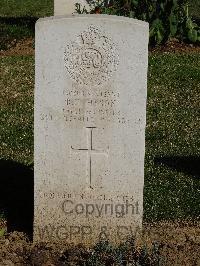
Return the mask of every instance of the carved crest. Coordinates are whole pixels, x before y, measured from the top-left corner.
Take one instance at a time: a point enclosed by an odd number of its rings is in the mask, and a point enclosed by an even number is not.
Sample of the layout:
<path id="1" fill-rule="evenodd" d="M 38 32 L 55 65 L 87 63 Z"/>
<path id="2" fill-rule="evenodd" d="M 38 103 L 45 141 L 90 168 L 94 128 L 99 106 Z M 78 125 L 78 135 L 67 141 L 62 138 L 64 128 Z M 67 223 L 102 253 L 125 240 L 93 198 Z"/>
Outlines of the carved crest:
<path id="1" fill-rule="evenodd" d="M 90 26 L 87 31 L 85 31 L 79 35 L 75 41 L 67 45 L 65 49 L 64 56 L 65 66 L 68 73 L 73 80 L 81 85 L 99 85 L 107 81 L 112 75 L 116 70 L 119 63 L 119 56 L 115 45 L 110 38 L 109 38 L 96 27 L 94 26 Z"/>

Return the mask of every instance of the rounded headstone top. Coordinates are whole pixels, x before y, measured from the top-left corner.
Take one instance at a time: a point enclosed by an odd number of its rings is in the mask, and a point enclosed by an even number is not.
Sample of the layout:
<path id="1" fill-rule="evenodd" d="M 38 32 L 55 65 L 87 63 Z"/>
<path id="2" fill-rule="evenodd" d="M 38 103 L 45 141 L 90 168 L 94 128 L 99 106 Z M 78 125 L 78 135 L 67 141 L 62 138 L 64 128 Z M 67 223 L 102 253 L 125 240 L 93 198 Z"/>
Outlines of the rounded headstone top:
<path id="1" fill-rule="evenodd" d="M 144 27 L 149 28 L 149 23 L 144 21 L 127 17 L 121 16 L 112 15 L 100 14 L 80 14 L 82 15 L 76 14 L 72 14 L 74 15 L 55 16 L 40 18 L 36 23 L 36 24 L 42 22 L 54 20 L 54 21 L 57 20 L 64 19 L 62 20 L 69 19 L 90 19 L 94 20 L 94 17 L 96 21 L 96 19 L 103 20 L 113 20 L 125 22 L 134 24 L 140 26 Z"/>

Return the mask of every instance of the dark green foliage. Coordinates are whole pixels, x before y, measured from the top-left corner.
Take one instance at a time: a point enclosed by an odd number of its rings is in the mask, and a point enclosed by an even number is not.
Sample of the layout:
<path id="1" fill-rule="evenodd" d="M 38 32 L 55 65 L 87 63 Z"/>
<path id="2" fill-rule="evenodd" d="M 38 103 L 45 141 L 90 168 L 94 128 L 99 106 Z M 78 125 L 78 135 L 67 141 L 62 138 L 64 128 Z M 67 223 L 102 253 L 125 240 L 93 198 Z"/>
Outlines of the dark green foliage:
<path id="1" fill-rule="evenodd" d="M 150 26 L 150 44 L 154 45 L 164 43 L 170 38 L 174 38 L 175 37 L 183 41 L 195 43 L 200 43 L 200 29 L 197 24 L 193 22 L 188 13 L 188 1 L 186 0 L 122 0 L 104 0 L 100 1 L 91 1 L 90 4 L 92 9 L 90 13 L 103 13 L 113 15 L 125 16 L 128 17 L 135 18 L 149 22 Z M 76 9 L 78 13 L 87 13 L 86 9 L 77 4 Z"/>
<path id="2" fill-rule="evenodd" d="M 118 246 L 112 246 L 109 242 L 105 241 L 99 242 L 94 248 L 88 259 L 85 263 L 86 266 L 91 266 L 96 265 L 94 266 L 119 265 L 130 265 L 145 266 L 149 265 L 156 266 L 163 265 L 164 259 L 160 255 L 159 251 L 160 247 L 159 244 L 152 243 L 152 248 L 148 249 L 145 244 L 139 248 L 136 247 L 134 239 L 131 239 Z"/>

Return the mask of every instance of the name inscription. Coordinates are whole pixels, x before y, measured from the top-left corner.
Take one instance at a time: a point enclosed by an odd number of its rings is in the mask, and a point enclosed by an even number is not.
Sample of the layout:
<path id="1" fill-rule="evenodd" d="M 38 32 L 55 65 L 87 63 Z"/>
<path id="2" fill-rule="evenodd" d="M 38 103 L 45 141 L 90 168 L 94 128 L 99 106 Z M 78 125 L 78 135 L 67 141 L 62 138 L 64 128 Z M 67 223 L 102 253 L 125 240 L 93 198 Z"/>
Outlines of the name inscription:
<path id="1" fill-rule="evenodd" d="M 121 110 L 120 105 L 120 93 L 113 90 L 105 90 L 97 91 L 87 90 L 87 91 L 83 88 L 72 86 L 71 90 L 63 90 L 64 102 L 62 108 L 59 112 L 46 112 L 40 114 L 40 119 L 48 121 L 62 119 L 67 123 L 78 122 L 84 124 L 86 122 L 92 125 L 99 123 L 124 124 L 129 122 L 124 115 Z"/>

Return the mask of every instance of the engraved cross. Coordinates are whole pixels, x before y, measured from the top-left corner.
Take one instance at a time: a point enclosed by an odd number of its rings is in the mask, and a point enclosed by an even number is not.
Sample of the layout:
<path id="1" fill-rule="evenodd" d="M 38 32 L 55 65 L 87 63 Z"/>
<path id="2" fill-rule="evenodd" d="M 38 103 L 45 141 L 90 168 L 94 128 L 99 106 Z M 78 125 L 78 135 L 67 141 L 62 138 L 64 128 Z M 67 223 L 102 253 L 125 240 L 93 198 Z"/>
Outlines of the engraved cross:
<path id="1" fill-rule="evenodd" d="M 100 150 L 94 149 L 93 144 L 93 130 L 97 127 L 86 127 L 87 133 L 87 148 L 81 148 L 77 149 L 72 147 L 71 145 L 71 148 L 72 150 L 77 153 L 78 152 L 86 152 L 87 154 L 87 163 L 86 170 L 88 178 L 89 183 L 89 187 L 92 188 L 92 155 L 94 154 L 98 154 L 106 156 L 108 156 L 108 153 L 109 147 L 107 147 L 107 150 Z"/>

